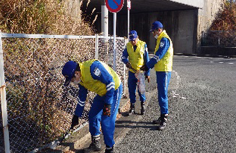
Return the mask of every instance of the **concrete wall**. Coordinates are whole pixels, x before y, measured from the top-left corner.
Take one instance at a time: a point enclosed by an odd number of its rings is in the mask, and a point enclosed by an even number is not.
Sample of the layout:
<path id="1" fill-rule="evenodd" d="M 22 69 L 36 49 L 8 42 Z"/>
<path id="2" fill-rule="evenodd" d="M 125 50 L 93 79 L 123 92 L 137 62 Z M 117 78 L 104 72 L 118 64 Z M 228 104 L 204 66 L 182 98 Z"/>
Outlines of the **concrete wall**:
<path id="1" fill-rule="evenodd" d="M 213 21 L 217 15 L 218 13 L 222 8 L 223 4 L 225 0 L 205 0 L 204 3 L 204 5 L 202 9 L 199 9 L 198 18 L 198 27 L 197 31 L 198 35 L 197 36 L 198 40 L 197 47 L 197 52 L 200 53 L 201 51 L 201 41 L 202 33 L 207 31 L 210 27 Z"/>
<path id="2" fill-rule="evenodd" d="M 197 40 L 196 31 L 197 33 L 197 10 L 186 10 L 182 11 L 171 11 L 161 12 L 145 13 L 133 14 L 131 15 L 131 19 L 130 30 L 136 30 L 141 40 L 145 41 L 147 44 L 150 52 L 153 52 L 155 48 L 155 44 L 156 40 L 153 36 L 149 31 L 153 22 L 157 20 L 161 21 L 163 24 L 165 29 L 171 38 L 173 42 L 175 53 L 180 53 L 191 54 L 194 49 L 194 53 L 195 51 Z M 127 36 L 127 19 L 125 15 L 121 16 L 118 15 L 117 26 L 117 35 L 122 36 Z M 111 19 L 112 17 L 111 15 L 109 25 L 112 25 Z M 111 28 L 110 28 L 108 33 L 112 33 Z"/>
<path id="3" fill-rule="evenodd" d="M 210 27 L 217 14 L 222 8 L 224 0 L 204 0 L 204 3 L 199 3 L 199 6 L 202 6 L 202 8 L 194 10 L 185 10 L 166 12 L 155 12 L 143 14 L 131 14 L 131 29 L 137 30 L 140 36 L 140 38 L 147 42 L 150 51 L 154 50 L 155 46 L 155 41 L 150 33 L 144 32 L 149 30 L 153 21 L 158 20 L 162 22 L 166 29 L 172 40 L 174 45 L 175 53 L 193 54 L 197 54 L 201 52 L 200 50 L 202 33 L 207 31 Z M 124 34 L 119 32 L 123 29 L 117 29 L 117 34 Z M 128 25 L 123 20 L 122 25 Z M 126 21 L 126 17 L 124 15 L 122 18 Z"/>
<path id="4" fill-rule="evenodd" d="M 162 22 L 167 32 L 173 41 L 175 53 L 192 54 L 196 54 L 200 53 L 200 45 L 201 40 L 202 32 L 208 30 L 220 9 L 224 1 L 225 0 L 199 0 L 199 7 L 201 6 L 203 7 L 199 9 L 185 10 L 181 10 L 157 12 L 131 14 L 130 26 L 130 30 L 136 30 L 141 40 L 146 41 L 150 52 L 153 52 L 155 47 L 155 40 L 152 35 L 149 31 L 151 27 L 152 22 L 158 20 Z M 117 12 L 117 36 L 127 36 L 127 15 L 121 15 Z M 112 13 L 109 13 L 109 34 L 113 35 L 113 18 Z M 101 28 L 101 23 L 100 18 L 98 18 L 95 26 L 99 33 Z M 182 3 L 185 1 L 190 3 L 190 0 L 171 0 L 176 2 L 178 1 Z"/>
<path id="5" fill-rule="evenodd" d="M 194 45 L 196 42 L 196 30 L 197 14 L 196 16 L 197 10 L 185 10 L 183 11 L 178 11 L 166 12 L 154 13 L 150 14 L 149 21 L 150 28 L 152 23 L 153 22 L 157 20 L 158 20 L 162 22 L 164 26 L 164 28 L 167 32 L 171 38 L 173 43 L 175 53 L 181 53 L 190 54 L 194 49 Z M 154 39 L 152 34 L 150 34 L 148 43 L 150 50 L 154 50 L 155 46 L 155 42 L 156 40 Z"/>
<path id="6" fill-rule="evenodd" d="M 193 6 L 193 7 L 202 8 L 204 5 L 204 1 L 206 0 L 169 0 L 171 1 L 179 3 L 186 5 Z"/>

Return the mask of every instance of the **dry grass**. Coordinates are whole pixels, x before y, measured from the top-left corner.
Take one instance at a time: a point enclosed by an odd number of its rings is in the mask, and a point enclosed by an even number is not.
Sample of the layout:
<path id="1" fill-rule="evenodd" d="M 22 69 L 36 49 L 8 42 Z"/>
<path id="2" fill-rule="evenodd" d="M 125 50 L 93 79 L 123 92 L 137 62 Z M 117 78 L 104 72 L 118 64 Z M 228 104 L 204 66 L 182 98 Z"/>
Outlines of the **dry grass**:
<path id="1" fill-rule="evenodd" d="M 11 133 L 16 126 L 18 130 L 13 133 L 17 140 L 22 131 L 33 131 L 25 134 L 26 139 L 22 139 L 21 142 L 17 142 L 20 146 L 30 139 L 34 143 L 24 147 L 29 149 L 43 144 L 55 139 L 65 132 L 70 125 L 71 117 L 75 106 L 76 96 L 71 98 L 67 96 L 68 89 L 62 88 L 62 82 L 65 80 L 61 74 L 61 66 L 68 60 L 84 61 L 94 57 L 94 40 L 67 40 L 45 39 L 30 39 L 11 38 L 3 40 L 5 75 L 7 87 L 7 94 L 9 122 L 9 127 Z M 69 16 L 65 9 L 65 4 L 59 0 L 0 0 L 0 31 L 7 33 L 44 34 L 71 35 L 93 35 L 94 33 L 91 26 L 82 19 Z M 16 147 L 12 150 L 20 149 Z M 88 97 L 94 96 L 90 94 Z M 16 122 L 15 118 L 19 118 Z M 66 94 L 66 99 L 63 98 Z"/>
<path id="2" fill-rule="evenodd" d="M 89 35 L 93 34 L 93 31 L 89 24 L 84 22 L 84 20 L 80 18 L 76 18 L 69 16 L 65 9 L 66 9 L 65 5 L 63 1 L 47 0 L 35 0 L 31 1 L 27 0 L 0 0 L 0 29 L 2 32 L 13 33 L 17 33 L 40 34 L 62 34 L 85 35 Z"/>
<path id="3" fill-rule="evenodd" d="M 215 21 L 213 23 L 210 29 L 211 30 L 225 30 L 223 31 L 232 30 L 236 30 L 236 3 L 232 3 L 231 6 L 229 3 L 225 3 L 224 8 L 219 12 L 217 17 Z"/>
<path id="4" fill-rule="evenodd" d="M 226 2 L 219 13 L 218 14 L 215 20 L 212 24 L 210 28 L 206 38 L 207 42 L 207 45 L 212 45 L 226 47 L 235 47 L 236 45 L 236 3 L 234 2 L 230 4 L 229 2 Z M 220 39 L 220 43 L 219 45 L 219 41 Z"/>

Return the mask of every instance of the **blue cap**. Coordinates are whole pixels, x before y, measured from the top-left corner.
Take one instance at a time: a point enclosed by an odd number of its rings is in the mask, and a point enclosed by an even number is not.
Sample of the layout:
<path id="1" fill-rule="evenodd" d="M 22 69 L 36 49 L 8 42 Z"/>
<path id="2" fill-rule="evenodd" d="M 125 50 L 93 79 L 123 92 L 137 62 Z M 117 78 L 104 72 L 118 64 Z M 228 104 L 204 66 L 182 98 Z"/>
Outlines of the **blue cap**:
<path id="1" fill-rule="evenodd" d="M 155 21 L 154 23 L 153 21 L 152 28 L 151 27 L 150 32 L 152 32 L 157 29 L 162 28 L 163 28 L 163 26 L 161 22 L 159 21 Z"/>
<path id="2" fill-rule="evenodd" d="M 138 36 L 136 31 L 135 30 L 131 30 L 133 31 L 130 31 L 129 35 L 129 39 L 130 41 L 134 41 Z"/>
<path id="3" fill-rule="evenodd" d="M 67 86 L 68 86 L 70 82 L 74 75 L 76 68 L 78 64 L 76 62 L 72 61 L 68 61 L 64 66 L 62 70 L 62 74 L 64 75 L 66 79 L 64 85 Z"/>

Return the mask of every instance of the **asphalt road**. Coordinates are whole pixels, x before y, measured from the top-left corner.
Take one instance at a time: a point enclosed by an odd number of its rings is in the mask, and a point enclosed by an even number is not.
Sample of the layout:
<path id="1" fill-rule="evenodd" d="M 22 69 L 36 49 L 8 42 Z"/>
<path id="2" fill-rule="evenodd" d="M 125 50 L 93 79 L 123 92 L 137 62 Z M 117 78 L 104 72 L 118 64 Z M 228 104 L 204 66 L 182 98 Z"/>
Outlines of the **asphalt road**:
<path id="1" fill-rule="evenodd" d="M 116 141 L 115 148 L 115 153 L 201 153 L 236 153 L 236 59 L 187 56 L 174 56 L 174 60 L 173 71 L 169 88 L 169 111 L 170 111 L 167 128 L 163 131 L 157 131 L 152 123 L 152 119 L 157 119 L 160 113 L 158 105 L 155 76 L 154 70 L 151 70 L 151 83 L 147 84 L 147 90 L 149 93 L 153 93 L 148 103 L 147 112 L 144 116 L 136 115 L 140 119 L 136 121 L 125 121 L 125 117 L 117 121 L 116 129 L 122 128 L 129 129 L 125 135 L 119 137 Z"/>

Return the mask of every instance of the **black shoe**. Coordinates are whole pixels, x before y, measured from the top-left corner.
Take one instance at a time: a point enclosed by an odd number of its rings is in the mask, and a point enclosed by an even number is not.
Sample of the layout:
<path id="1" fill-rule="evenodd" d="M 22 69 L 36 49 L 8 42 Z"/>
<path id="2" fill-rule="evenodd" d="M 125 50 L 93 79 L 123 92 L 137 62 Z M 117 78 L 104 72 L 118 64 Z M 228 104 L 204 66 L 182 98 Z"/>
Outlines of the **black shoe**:
<path id="1" fill-rule="evenodd" d="M 135 114 L 135 110 L 131 108 L 129 111 L 128 115 L 131 116 L 129 115 Z"/>
<path id="2" fill-rule="evenodd" d="M 87 153 L 95 151 L 100 151 L 102 149 L 100 141 L 100 135 L 96 136 L 92 136 L 92 142 L 88 148 L 84 149 L 84 153 Z"/>
<path id="3" fill-rule="evenodd" d="M 114 151 L 113 147 L 110 147 L 106 146 L 106 148 L 105 153 L 114 153 Z"/>
<path id="4" fill-rule="evenodd" d="M 145 111 L 146 107 L 145 109 L 145 102 L 141 102 L 141 115 L 144 115 Z"/>
<path id="5" fill-rule="evenodd" d="M 160 124 L 157 128 L 157 130 L 164 130 L 167 124 L 167 120 L 168 114 L 162 114 L 160 118 L 161 122 L 160 120 Z"/>
<path id="6" fill-rule="evenodd" d="M 131 103 L 130 109 L 128 114 L 129 116 L 133 114 L 135 114 L 135 104 L 133 103 Z"/>
<path id="7" fill-rule="evenodd" d="M 161 118 L 160 116 L 157 120 L 153 120 L 153 122 L 151 123 L 156 124 L 160 124 L 161 122 Z"/>

